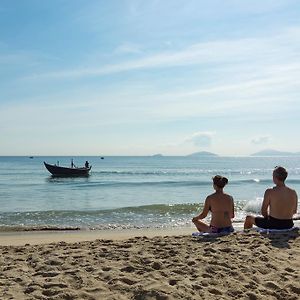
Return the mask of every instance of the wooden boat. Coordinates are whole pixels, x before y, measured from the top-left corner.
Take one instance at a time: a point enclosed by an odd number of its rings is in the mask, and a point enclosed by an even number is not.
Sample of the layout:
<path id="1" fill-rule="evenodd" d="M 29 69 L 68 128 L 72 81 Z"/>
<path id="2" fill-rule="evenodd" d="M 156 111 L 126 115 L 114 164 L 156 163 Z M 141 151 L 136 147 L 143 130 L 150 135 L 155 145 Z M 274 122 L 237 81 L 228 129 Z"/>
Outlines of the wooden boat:
<path id="1" fill-rule="evenodd" d="M 55 165 L 51 165 L 45 162 L 44 163 L 44 164 L 47 170 L 54 176 L 59 176 L 64 177 L 62 176 L 68 177 L 87 176 L 89 176 L 89 171 L 91 170 L 92 166 L 86 167 L 74 167 L 72 168 L 68 167 L 64 167 Z"/>

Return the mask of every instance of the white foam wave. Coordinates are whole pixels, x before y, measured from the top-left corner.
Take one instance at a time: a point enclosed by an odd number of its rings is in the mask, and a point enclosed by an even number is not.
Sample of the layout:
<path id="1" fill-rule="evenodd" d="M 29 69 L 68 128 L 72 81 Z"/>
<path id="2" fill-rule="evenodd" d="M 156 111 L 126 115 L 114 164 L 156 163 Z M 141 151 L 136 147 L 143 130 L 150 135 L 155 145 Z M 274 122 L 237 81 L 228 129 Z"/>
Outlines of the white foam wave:
<path id="1" fill-rule="evenodd" d="M 262 197 L 256 197 L 256 198 L 247 202 L 244 207 L 244 211 L 259 214 L 260 212 L 263 199 Z"/>

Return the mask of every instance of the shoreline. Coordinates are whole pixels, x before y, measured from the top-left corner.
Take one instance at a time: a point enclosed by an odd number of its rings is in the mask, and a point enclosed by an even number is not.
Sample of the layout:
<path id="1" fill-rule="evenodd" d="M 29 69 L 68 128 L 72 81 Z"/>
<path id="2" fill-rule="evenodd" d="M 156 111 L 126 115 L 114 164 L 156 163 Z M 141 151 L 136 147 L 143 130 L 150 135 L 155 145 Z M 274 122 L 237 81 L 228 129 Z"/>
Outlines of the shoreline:
<path id="1" fill-rule="evenodd" d="M 190 235 L 197 230 L 192 227 L 187 227 L 183 228 L 167 228 L 160 229 L 156 228 L 130 229 L 92 230 L 62 230 L 57 231 L 53 230 L 41 231 L 14 231 L 0 232 L 0 246 L 23 246 L 27 244 L 32 245 L 55 243 L 64 242 L 69 243 L 91 241 L 102 239 L 111 240 L 124 240 L 137 237 L 141 237 L 154 238 L 154 237 Z"/>
<path id="2" fill-rule="evenodd" d="M 88 230 L 84 229 L 74 230 L 49 230 L 17 231 L 0 231 L 0 246 L 13 246 L 36 245 L 62 242 L 71 243 L 100 240 L 111 240 L 120 241 L 132 238 L 146 237 L 148 238 L 173 236 L 191 236 L 193 232 L 197 232 L 195 226 L 191 224 L 191 226 L 179 227 L 150 228 L 128 229 L 122 229 Z M 243 232 L 243 223 L 232 223 L 236 233 Z M 294 221 L 294 226 L 300 228 L 300 221 Z"/>

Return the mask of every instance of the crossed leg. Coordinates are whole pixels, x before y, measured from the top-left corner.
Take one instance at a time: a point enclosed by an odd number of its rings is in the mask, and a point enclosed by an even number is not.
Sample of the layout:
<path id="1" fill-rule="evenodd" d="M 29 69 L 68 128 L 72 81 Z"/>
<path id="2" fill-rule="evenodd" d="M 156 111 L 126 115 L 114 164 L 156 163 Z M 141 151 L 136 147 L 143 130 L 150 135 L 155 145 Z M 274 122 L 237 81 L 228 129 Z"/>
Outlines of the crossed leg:
<path id="1" fill-rule="evenodd" d="M 195 225 L 199 232 L 211 232 L 210 226 L 209 226 L 203 222 L 199 220 L 193 220 L 194 225 Z"/>

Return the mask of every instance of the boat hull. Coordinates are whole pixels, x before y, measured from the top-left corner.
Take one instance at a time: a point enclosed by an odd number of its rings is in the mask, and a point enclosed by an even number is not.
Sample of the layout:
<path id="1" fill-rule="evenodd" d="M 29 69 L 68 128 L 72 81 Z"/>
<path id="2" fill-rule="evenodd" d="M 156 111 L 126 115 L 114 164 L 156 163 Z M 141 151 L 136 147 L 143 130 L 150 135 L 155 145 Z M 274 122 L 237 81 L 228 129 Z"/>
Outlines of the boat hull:
<path id="1" fill-rule="evenodd" d="M 72 168 L 64 167 L 53 165 L 47 164 L 45 161 L 44 164 L 46 168 L 53 176 L 68 177 L 72 177 L 89 176 L 89 171 L 91 170 L 91 166 L 88 168 L 83 167 L 81 168 Z"/>

